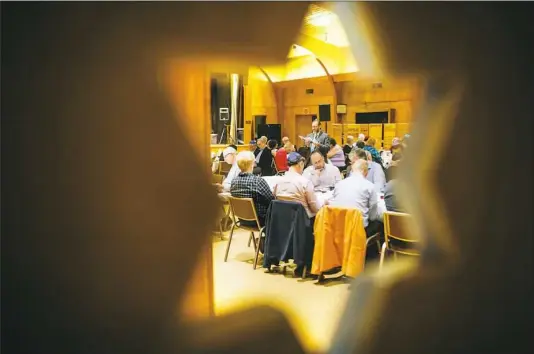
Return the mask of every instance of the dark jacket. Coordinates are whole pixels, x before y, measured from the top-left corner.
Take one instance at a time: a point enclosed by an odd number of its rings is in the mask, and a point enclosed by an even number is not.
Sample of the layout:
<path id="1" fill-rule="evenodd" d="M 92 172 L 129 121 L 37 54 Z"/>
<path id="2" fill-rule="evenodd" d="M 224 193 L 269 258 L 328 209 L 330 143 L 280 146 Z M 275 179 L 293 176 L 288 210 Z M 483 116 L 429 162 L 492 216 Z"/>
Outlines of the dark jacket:
<path id="1" fill-rule="evenodd" d="M 257 166 L 261 168 L 261 175 L 264 176 L 272 176 L 276 174 L 274 169 L 273 168 L 273 158 L 271 150 L 267 147 L 265 147 L 258 163 Z M 261 150 L 258 148 L 254 151 L 254 155 L 257 156 Z"/>
<path id="2" fill-rule="evenodd" d="M 311 266 L 313 255 L 314 244 L 312 219 L 311 221 L 301 203 L 277 200 L 273 200 L 267 212 L 266 225 L 266 238 L 264 248 L 264 260 L 263 267 L 268 268 L 272 265 L 276 265 L 281 261 L 285 262 L 292 258 L 297 266 Z"/>

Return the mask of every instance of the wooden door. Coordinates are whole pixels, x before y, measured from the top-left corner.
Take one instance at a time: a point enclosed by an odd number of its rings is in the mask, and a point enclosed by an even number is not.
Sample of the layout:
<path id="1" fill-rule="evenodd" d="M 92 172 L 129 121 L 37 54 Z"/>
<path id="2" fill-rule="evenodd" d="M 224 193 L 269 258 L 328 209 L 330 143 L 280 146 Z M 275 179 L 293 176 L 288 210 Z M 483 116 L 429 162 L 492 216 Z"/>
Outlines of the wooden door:
<path id="1" fill-rule="evenodd" d="M 312 115 L 297 115 L 295 119 L 295 133 L 294 140 L 295 144 L 299 147 L 303 146 L 303 143 L 299 136 L 305 136 L 311 133 L 311 131 Z"/>

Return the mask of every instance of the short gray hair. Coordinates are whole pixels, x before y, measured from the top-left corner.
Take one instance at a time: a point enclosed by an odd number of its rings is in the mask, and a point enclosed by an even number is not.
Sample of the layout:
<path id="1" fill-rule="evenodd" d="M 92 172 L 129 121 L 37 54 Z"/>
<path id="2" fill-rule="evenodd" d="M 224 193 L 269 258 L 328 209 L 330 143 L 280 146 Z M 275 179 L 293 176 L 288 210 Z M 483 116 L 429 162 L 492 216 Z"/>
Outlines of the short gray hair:
<path id="1" fill-rule="evenodd" d="M 352 171 L 354 172 L 358 172 L 364 175 L 368 172 L 368 162 L 365 160 L 359 159 L 353 163 L 352 167 Z"/>

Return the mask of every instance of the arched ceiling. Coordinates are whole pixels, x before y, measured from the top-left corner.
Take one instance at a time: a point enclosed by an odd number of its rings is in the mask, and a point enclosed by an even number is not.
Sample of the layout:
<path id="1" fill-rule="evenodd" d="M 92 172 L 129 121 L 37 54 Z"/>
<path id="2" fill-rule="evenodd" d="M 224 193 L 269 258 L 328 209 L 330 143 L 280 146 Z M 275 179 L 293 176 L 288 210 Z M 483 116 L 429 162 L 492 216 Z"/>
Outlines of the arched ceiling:
<path id="1" fill-rule="evenodd" d="M 346 32 L 335 12 L 330 10 L 327 2 L 323 5 L 310 5 L 299 34 L 289 51 L 287 63 L 283 65 L 266 67 L 263 68 L 274 82 L 284 81 L 315 77 L 325 76 L 325 72 L 315 58 L 321 59 L 331 75 L 337 74 L 348 73 L 359 71 L 357 65 L 349 45 Z"/>

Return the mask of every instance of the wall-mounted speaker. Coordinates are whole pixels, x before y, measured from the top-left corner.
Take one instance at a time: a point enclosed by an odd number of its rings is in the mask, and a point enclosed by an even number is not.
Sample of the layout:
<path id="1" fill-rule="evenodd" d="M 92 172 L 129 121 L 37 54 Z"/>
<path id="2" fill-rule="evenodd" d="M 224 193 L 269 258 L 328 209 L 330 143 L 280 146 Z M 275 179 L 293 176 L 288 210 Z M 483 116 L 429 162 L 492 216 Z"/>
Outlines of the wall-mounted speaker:
<path id="1" fill-rule="evenodd" d="M 319 105 L 319 120 L 322 121 L 331 121 L 331 117 L 330 112 L 331 105 L 329 104 L 321 104 L 323 105 Z"/>

